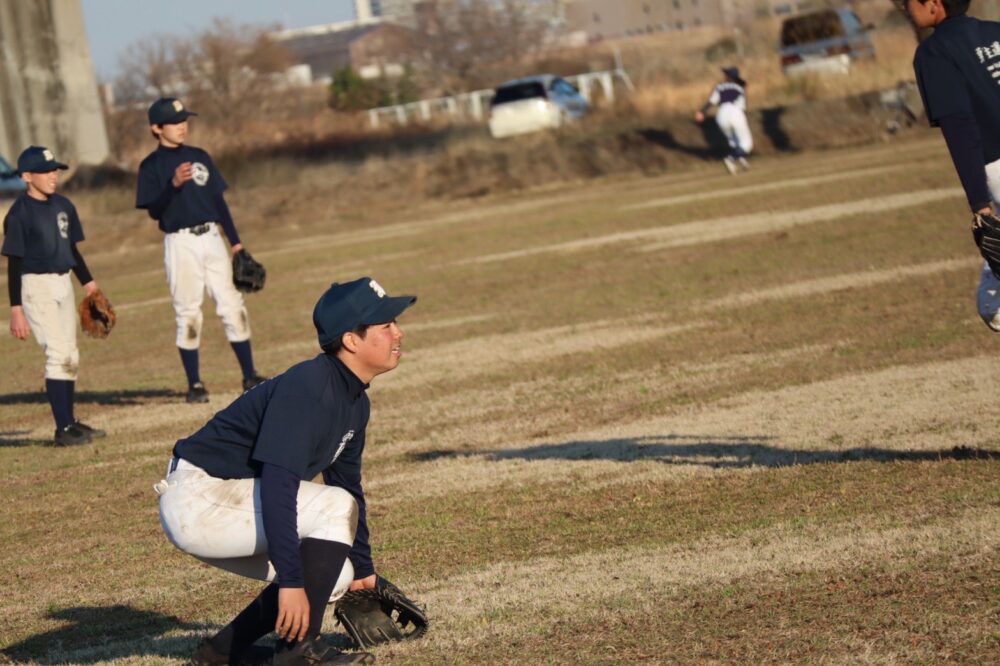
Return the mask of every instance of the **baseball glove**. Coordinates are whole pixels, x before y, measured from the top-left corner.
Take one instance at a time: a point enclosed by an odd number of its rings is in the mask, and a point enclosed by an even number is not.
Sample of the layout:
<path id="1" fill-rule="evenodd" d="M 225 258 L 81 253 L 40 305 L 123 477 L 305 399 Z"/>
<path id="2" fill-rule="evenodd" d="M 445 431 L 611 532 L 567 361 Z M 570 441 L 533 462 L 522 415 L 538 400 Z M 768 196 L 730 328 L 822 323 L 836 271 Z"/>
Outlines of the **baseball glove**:
<path id="1" fill-rule="evenodd" d="M 241 248 L 233 257 L 232 264 L 234 285 L 240 291 L 249 293 L 261 290 L 264 286 L 266 277 L 266 271 L 263 265 L 256 261 L 247 250 Z"/>
<path id="2" fill-rule="evenodd" d="M 348 592 L 337 601 L 334 612 L 337 619 L 344 627 L 358 648 L 368 648 L 382 643 L 420 638 L 428 629 L 428 619 L 424 611 L 391 582 L 378 575 L 375 588 Z"/>
<path id="3" fill-rule="evenodd" d="M 994 212 L 984 214 L 975 212 L 972 223 L 972 231 L 975 242 L 994 275 L 1000 280 L 1000 218 Z"/>
<path id="4" fill-rule="evenodd" d="M 82 331 L 90 337 L 101 339 L 106 338 L 114 327 L 116 323 L 116 314 L 112 305 L 102 291 L 96 290 L 81 301 L 79 308 Z"/>

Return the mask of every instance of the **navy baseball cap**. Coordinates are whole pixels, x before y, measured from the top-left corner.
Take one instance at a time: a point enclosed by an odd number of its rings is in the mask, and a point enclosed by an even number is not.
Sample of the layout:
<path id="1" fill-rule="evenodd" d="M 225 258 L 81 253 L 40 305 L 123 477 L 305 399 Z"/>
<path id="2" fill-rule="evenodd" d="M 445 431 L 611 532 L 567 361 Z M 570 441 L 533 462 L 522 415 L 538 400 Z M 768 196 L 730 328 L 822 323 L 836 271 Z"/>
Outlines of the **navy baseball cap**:
<path id="1" fill-rule="evenodd" d="M 313 321 L 317 330 L 320 347 L 338 341 L 342 335 L 362 325 L 372 325 L 392 321 L 417 300 L 416 296 L 387 296 L 385 289 L 371 277 L 364 277 L 347 283 L 333 283 L 317 302 L 313 314 Z"/>
<path id="2" fill-rule="evenodd" d="M 745 85 L 745 81 L 741 77 L 739 67 L 734 66 L 720 68 L 724 75 L 732 79 L 741 85 Z"/>
<path id="3" fill-rule="evenodd" d="M 160 125 L 181 123 L 189 117 L 199 115 L 186 109 L 181 101 L 174 98 L 160 98 L 151 105 L 148 111 L 149 124 L 154 125 Z"/>
<path id="4" fill-rule="evenodd" d="M 63 170 L 68 169 L 68 165 L 55 160 L 53 153 L 47 148 L 40 146 L 30 146 L 21 153 L 18 157 L 16 175 L 24 173 L 44 173 L 59 169 Z"/>

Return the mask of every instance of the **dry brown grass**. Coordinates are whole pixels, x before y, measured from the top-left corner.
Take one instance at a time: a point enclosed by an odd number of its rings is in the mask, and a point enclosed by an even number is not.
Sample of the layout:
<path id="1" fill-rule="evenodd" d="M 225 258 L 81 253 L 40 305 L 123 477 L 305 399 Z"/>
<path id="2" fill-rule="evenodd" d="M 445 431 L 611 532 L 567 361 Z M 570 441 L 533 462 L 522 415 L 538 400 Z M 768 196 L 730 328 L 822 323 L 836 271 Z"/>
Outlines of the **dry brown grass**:
<path id="1" fill-rule="evenodd" d="M 696 159 L 676 173 L 624 174 L 451 203 L 338 196 L 345 183 L 330 165 L 292 172 L 282 184 L 233 180 L 231 201 L 247 247 L 267 259 L 269 286 L 248 299 L 259 366 L 270 374 L 316 352 L 308 313 L 323 284 L 370 271 L 392 291 L 417 293 L 421 300 L 401 321 L 407 334 L 401 368 L 375 380 L 365 473 L 377 567 L 431 606 L 433 628 L 427 639 L 379 652 L 382 663 L 565 663 L 652 662 L 988 663 L 996 649 L 998 464 L 996 340 L 978 320 L 971 301 L 978 266 L 941 139 L 915 134 L 858 149 L 762 155 L 739 179 Z M 50 448 L 50 417 L 41 392 L 41 357 L 35 345 L 0 338 L 0 493 L 0 556 L 13 572 L 0 600 L 0 661 L 44 664 L 175 664 L 255 593 L 257 586 L 203 566 L 172 548 L 160 532 L 153 489 L 174 441 L 196 429 L 240 389 L 236 363 L 210 311 L 206 313 L 202 373 L 213 395 L 210 405 L 183 405 L 158 233 L 138 213 L 100 208 L 96 191 L 75 196 L 88 236 L 84 249 L 94 274 L 121 309 L 118 327 L 108 341 L 83 340 L 78 415 L 111 433 L 92 447 Z M 826 215 L 803 224 L 800 212 L 818 208 Z M 574 251 L 531 252 L 570 244 Z"/>

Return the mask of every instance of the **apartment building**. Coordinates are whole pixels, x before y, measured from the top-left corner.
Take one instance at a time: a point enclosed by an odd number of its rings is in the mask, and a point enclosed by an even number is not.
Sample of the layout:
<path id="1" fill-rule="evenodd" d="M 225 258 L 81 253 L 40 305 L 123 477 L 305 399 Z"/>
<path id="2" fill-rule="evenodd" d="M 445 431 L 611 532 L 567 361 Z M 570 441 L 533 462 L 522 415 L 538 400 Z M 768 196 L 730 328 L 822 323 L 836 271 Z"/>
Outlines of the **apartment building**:
<path id="1" fill-rule="evenodd" d="M 830 0 L 563 0 L 562 12 L 566 31 L 585 32 L 590 39 L 618 38 L 656 32 L 683 30 L 714 25 L 734 25 L 754 18 L 789 15 L 822 7 L 831 4 Z M 849 0 L 834 4 L 851 4 Z"/>

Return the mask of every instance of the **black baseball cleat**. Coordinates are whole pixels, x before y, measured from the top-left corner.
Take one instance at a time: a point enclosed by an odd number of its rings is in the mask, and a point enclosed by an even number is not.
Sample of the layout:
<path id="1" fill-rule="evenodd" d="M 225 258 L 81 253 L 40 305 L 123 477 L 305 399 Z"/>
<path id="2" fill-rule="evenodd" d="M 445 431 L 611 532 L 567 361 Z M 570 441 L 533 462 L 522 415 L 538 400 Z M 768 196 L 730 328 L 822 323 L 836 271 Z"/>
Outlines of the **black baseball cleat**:
<path id="1" fill-rule="evenodd" d="M 93 438 L 102 438 L 106 436 L 106 431 L 99 429 L 93 427 L 80 421 L 76 421 L 74 424 L 77 428 L 89 434 Z"/>
<path id="2" fill-rule="evenodd" d="M 202 382 L 197 382 L 190 386 L 187 394 L 186 401 L 189 403 L 205 403 L 209 402 L 208 392 L 205 386 Z"/>
<path id="3" fill-rule="evenodd" d="M 376 662 L 374 655 L 366 652 L 344 652 L 332 646 L 324 641 L 321 636 L 315 636 L 289 646 L 287 642 L 279 641 L 272 662 L 276 666 L 309 666 L 331 664 L 368 664 Z"/>
<path id="4" fill-rule="evenodd" d="M 244 377 L 242 383 L 244 391 L 248 390 L 261 383 L 267 380 L 269 378 L 259 374 L 255 371 L 250 377 Z"/>
<path id="5" fill-rule="evenodd" d="M 253 645 L 237 655 L 231 656 L 220 652 L 213 647 L 208 638 L 200 642 L 195 652 L 188 662 L 190 666 L 265 666 L 271 664 L 274 653 L 273 649 L 265 646 Z"/>
<path id="6" fill-rule="evenodd" d="M 80 428 L 74 423 L 60 429 L 55 429 L 54 441 L 54 445 L 58 447 L 79 445 L 91 442 L 92 437 L 90 433 Z"/>

